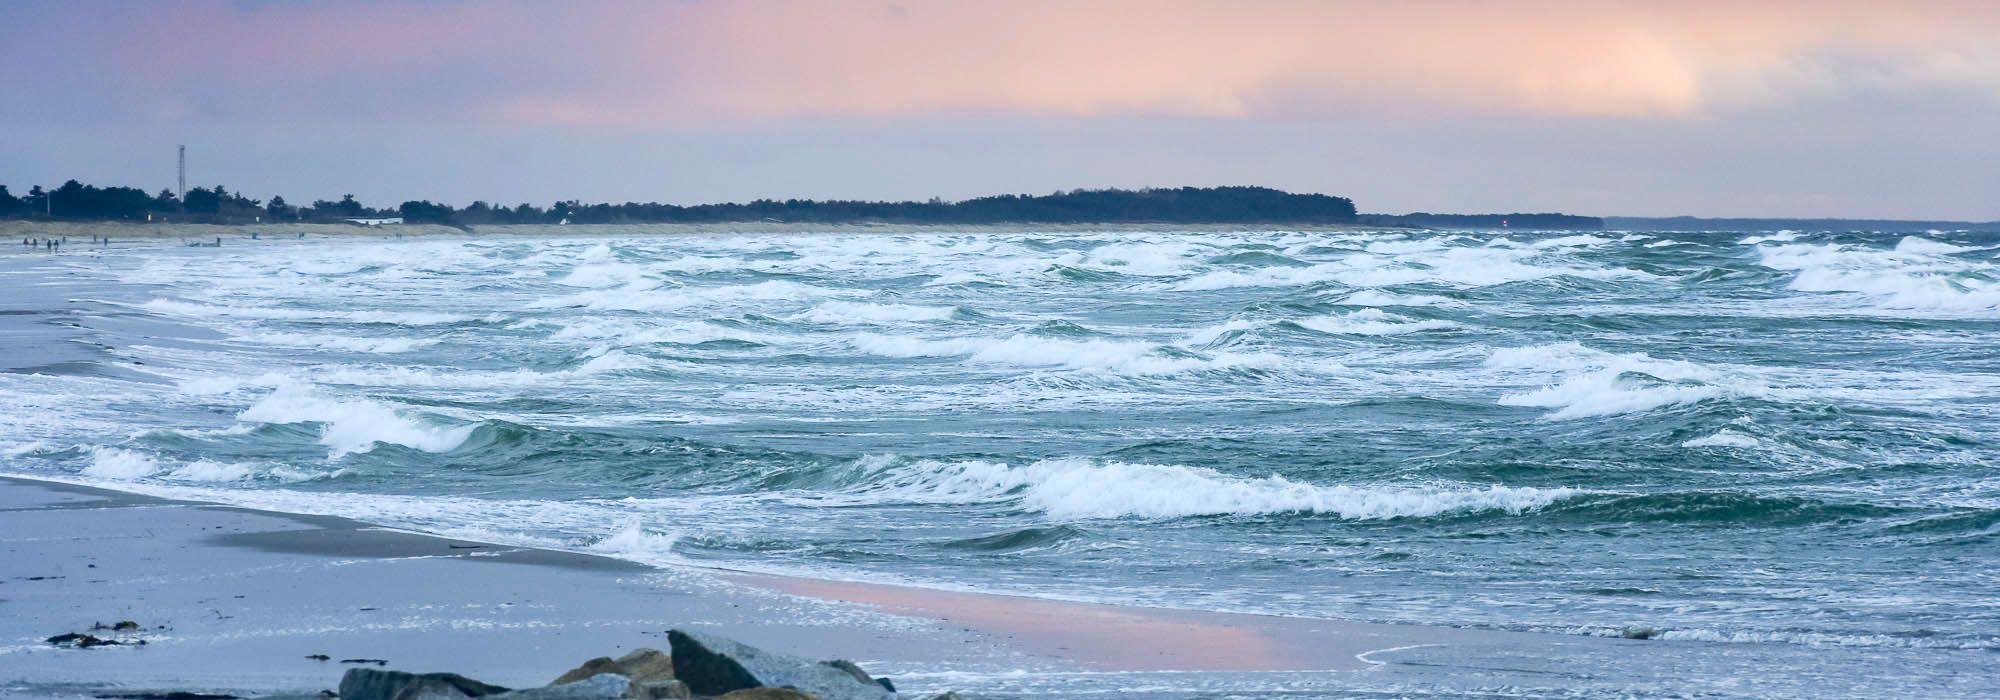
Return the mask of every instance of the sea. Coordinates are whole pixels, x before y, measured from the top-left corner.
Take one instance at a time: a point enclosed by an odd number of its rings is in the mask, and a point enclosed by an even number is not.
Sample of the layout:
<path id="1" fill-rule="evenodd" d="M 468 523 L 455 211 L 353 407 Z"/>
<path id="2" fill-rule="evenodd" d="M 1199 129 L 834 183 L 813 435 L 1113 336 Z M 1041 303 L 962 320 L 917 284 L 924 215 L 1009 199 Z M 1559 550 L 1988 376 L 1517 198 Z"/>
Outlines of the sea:
<path id="1" fill-rule="evenodd" d="M 1011 230 L 553 236 L 230 238 L 218 247 L 129 240 L 12 257 L 7 287 L 53 286 L 83 360 L 20 365 L 0 376 L 0 472 L 290 512 L 337 515 L 420 532 L 596 553 L 643 562 L 1137 605 L 1616 638 L 1633 651 L 1579 674 L 1514 675 L 1485 685 L 1350 689 L 1365 696 L 1937 697 L 2000 694 L 2000 237 L 1955 231 L 1424 232 L 1420 231 Z"/>

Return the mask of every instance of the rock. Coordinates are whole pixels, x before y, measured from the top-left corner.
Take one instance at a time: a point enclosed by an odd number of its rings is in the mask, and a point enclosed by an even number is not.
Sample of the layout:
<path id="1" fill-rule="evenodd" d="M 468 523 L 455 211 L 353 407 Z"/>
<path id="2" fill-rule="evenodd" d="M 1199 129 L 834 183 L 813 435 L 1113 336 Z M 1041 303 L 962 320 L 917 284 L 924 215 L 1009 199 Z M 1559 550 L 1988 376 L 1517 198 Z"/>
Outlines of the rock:
<path id="1" fill-rule="evenodd" d="M 634 680 L 626 692 L 626 696 L 635 700 L 684 700 L 692 697 L 692 692 L 684 682 L 668 679 L 644 682 Z"/>
<path id="2" fill-rule="evenodd" d="M 576 682 L 604 673 L 615 673 L 619 670 L 615 661 L 608 657 L 597 657 L 586 661 L 581 665 L 562 674 L 553 681 L 551 685 L 558 685 Z"/>
<path id="3" fill-rule="evenodd" d="M 1660 635 L 1661 631 L 1650 627 L 1632 626 L 1624 628 L 1620 631 L 1620 636 L 1625 639 L 1642 640 L 1652 639 Z"/>
<path id="4" fill-rule="evenodd" d="M 540 688 L 525 689 L 488 696 L 491 700 L 619 700 L 623 698 L 631 682 L 626 677 L 613 673 L 602 673 L 579 681 Z"/>
<path id="5" fill-rule="evenodd" d="M 950 691 L 929 697 L 924 700 L 965 700 L 965 698 L 954 691 Z"/>
<path id="6" fill-rule="evenodd" d="M 868 675 L 865 671 L 851 661 L 837 659 L 820 662 L 824 665 L 843 671 L 863 683 L 873 683 L 874 679 Z"/>
<path id="7" fill-rule="evenodd" d="M 415 674 L 405 672 L 358 668 L 348 670 L 340 682 L 339 697 L 343 700 L 430 700 L 441 698 L 483 697 L 508 692 L 507 688 L 482 683 L 456 674 L 446 673 Z"/>
<path id="8" fill-rule="evenodd" d="M 71 646 L 77 648 L 90 648 L 98 646 L 115 645 L 122 645 L 120 641 L 102 639 L 89 634 L 67 633 L 50 637 L 45 640 L 47 643 L 58 646 Z"/>
<path id="9" fill-rule="evenodd" d="M 135 632 L 139 630 L 140 626 L 136 621 L 128 620 L 124 620 L 114 624 L 111 629 L 116 632 Z"/>
<path id="10" fill-rule="evenodd" d="M 895 688 L 888 678 L 873 678 L 856 664 L 850 661 L 839 659 L 820 662 L 823 664 L 844 671 L 864 683 L 872 683 L 880 685 L 891 692 L 895 692 Z"/>
<path id="11" fill-rule="evenodd" d="M 615 660 L 620 672 L 635 683 L 642 683 L 671 680 L 675 679 L 672 661 L 669 655 L 658 650 L 641 647 Z"/>
<path id="12" fill-rule="evenodd" d="M 767 687 L 733 691 L 717 697 L 716 700 L 821 700 L 816 696 L 788 688 L 773 688 Z"/>
<path id="13" fill-rule="evenodd" d="M 878 684 L 862 680 L 842 668 L 787 655 L 764 651 L 726 639 L 701 633 L 675 629 L 668 632 L 674 675 L 698 695 L 718 695 L 751 688 L 790 688 L 827 700 L 894 700 L 895 695 Z"/>
<path id="14" fill-rule="evenodd" d="M 674 679 L 672 663 L 668 655 L 657 650 L 643 648 L 635 650 L 616 660 L 606 657 L 590 659 L 580 666 L 559 676 L 551 685 L 570 683 L 606 673 L 613 673 L 625 676 L 634 683 L 642 683 Z"/>

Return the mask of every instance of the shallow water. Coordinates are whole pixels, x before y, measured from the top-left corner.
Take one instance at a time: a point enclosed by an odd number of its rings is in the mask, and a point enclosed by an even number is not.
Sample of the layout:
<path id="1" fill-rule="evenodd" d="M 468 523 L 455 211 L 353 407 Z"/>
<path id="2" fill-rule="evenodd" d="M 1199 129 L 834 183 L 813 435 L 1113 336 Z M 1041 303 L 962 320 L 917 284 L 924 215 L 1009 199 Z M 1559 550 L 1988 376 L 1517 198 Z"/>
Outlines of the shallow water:
<path id="1" fill-rule="evenodd" d="M 1164 231 L 1149 233 L 677 236 L 597 240 L 508 238 L 246 241 L 217 248 L 148 247 L 46 259 L 44 273 L 106 279 L 81 307 L 106 365 L 141 373 L 0 374 L 0 458 L 9 470 L 290 511 L 344 515 L 431 532 L 600 552 L 632 559 L 1056 597 L 1311 616 L 1753 644 L 1803 664 L 1830 647 L 1912 659 L 2000 653 L 2000 240 L 1953 233 L 1700 232 L 1590 235 Z"/>

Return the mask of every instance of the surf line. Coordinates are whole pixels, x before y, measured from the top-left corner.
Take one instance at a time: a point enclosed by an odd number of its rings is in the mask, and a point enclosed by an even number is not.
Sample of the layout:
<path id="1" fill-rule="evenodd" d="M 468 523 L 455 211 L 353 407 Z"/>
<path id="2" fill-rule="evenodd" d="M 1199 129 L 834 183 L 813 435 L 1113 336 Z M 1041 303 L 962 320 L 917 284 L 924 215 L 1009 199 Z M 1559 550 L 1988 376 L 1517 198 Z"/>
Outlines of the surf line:
<path id="1" fill-rule="evenodd" d="M 1372 650 L 1359 653 L 1354 656 L 1358 661 L 1375 666 L 1386 665 L 1391 662 L 1373 660 L 1369 657 L 1374 654 L 1428 647 L 1440 647 L 1446 645 L 1434 643 L 1425 643 Z"/>

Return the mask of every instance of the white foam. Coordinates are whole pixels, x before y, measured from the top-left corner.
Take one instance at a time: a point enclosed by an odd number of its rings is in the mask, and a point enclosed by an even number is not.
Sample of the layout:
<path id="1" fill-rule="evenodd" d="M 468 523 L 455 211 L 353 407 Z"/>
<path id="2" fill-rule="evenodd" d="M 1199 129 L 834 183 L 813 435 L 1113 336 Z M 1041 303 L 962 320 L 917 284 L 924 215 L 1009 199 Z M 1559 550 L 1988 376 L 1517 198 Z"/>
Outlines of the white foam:
<path id="1" fill-rule="evenodd" d="M 1625 268 L 1605 268 L 1565 256 L 1563 250 L 1505 246 L 1449 247 L 1438 241 L 1428 240 L 1397 245 L 1371 244 L 1369 252 L 1352 254 L 1303 268 L 1291 267 L 1211 271 L 1182 280 L 1167 287 L 1177 291 L 1203 291 L 1242 287 L 1294 286 L 1333 282 L 1359 287 L 1380 287 L 1422 283 L 1443 284 L 1461 288 L 1475 288 L 1561 276 L 1595 279 L 1657 279 L 1654 275 Z"/>
<path id="2" fill-rule="evenodd" d="M 220 462 L 203 459 L 182 466 L 167 473 L 166 478 L 182 481 L 213 482 L 224 482 L 242 480 L 251 477 L 255 471 L 252 467 L 243 464 Z"/>
<path id="3" fill-rule="evenodd" d="M 620 351 L 612 350 L 592 358 L 576 368 L 578 372 L 584 374 L 600 374 L 613 372 L 649 368 L 652 363 L 645 358 Z"/>
<path id="4" fill-rule="evenodd" d="M 1681 443 L 1682 447 L 1696 448 L 1701 447 L 1736 448 L 1745 449 L 1758 447 L 1762 444 L 1757 438 L 1730 430 L 1721 430 L 1714 434 L 1699 438 L 1691 439 Z"/>
<path id="5" fill-rule="evenodd" d="M 656 288 L 641 284 L 594 290 L 539 300 L 529 304 L 535 308 L 570 308 L 579 307 L 597 310 L 663 312 L 692 308 L 730 308 L 766 302 L 833 298 L 851 293 L 787 280 L 768 280 L 752 284 L 707 287 L 689 286 Z"/>
<path id="6" fill-rule="evenodd" d="M 1485 363 L 1486 369 L 1535 375 L 1556 374 L 1557 380 L 1538 389 L 1503 394 L 1496 403 L 1509 406 L 1553 408 L 1550 419 L 1570 419 L 1646 411 L 1721 397 L 1729 394 L 1722 373 L 1692 362 L 1656 359 L 1642 353 L 1616 354 L 1594 350 L 1573 342 L 1494 350 Z"/>
<path id="7" fill-rule="evenodd" d="M 159 470 L 159 464 L 156 458 L 144 452 L 114 447 L 94 447 L 90 449 L 91 464 L 83 468 L 82 473 L 94 477 L 119 480 L 127 480 L 143 478 L 151 475 Z"/>
<path id="8" fill-rule="evenodd" d="M 892 303 L 873 303 L 838 301 L 823 302 L 805 313 L 794 316 L 794 320 L 816 323 L 835 324 L 887 324 L 947 320 L 955 313 L 955 308 L 947 306 L 929 306 Z"/>
<path id="9" fill-rule="evenodd" d="M 1981 250 L 1979 247 L 1955 245 L 1916 236 L 1906 236 L 1898 242 L 1894 249 L 1897 253 L 1905 253 L 1927 255 L 1949 255 Z"/>
<path id="10" fill-rule="evenodd" d="M 1004 338 L 958 338 L 940 339 L 874 334 L 859 334 L 850 339 L 850 345 L 863 352 L 886 357 L 965 357 L 968 362 L 979 364 L 1090 370 L 1137 375 L 1169 374 L 1189 371 L 1243 367 L 1267 367 L 1281 364 L 1277 357 L 1260 354 L 1219 353 L 1209 356 L 1165 354 L 1159 345 L 1144 341 L 1101 339 L 1063 339 L 1017 334 Z"/>
<path id="11" fill-rule="evenodd" d="M 1347 314 L 1335 314 L 1297 319 L 1293 322 L 1303 327 L 1325 333 L 1343 335 L 1378 336 L 1399 335 L 1424 331 L 1460 327 L 1459 323 L 1438 319 L 1414 319 L 1370 308 L 1358 310 Z"/>
<path id="12" fill-rule="evenodd" d="M 637 518 L 627 521 L 623 527 L 589 546 L 588 551 L 628 560 L 657 564 L 685 561 L 683 557 L 673 552 L 674 545 L 681 539 L 681 535 L 648 531 Z"/>
<path id="13" fill-rule="evenodd" d="M 274 424 L 314 422 L 322 424 L 320 442 L 332 449 L 328 459 L 337 459 L 348 454 L 368 451 L 383 443 L 396 444 L 429 452 L 444 452 L 458 447 L 469 437 L 475 426 L 433 426 L 403 415 L 389 406 L 369 400 L 327 398 L 305 385 L 287 384 L 278 388 L 239 414 L 239 419 Z"/>
<path id="14" fill-rule="evenodd" d="M 1392 293 L 1374 289 L 1361 289 L 1353 292 L 1340 299 L 1338 303 L 1343 305 L 1376 307 L 1393 306 L 1415 307 L 1424 306 L 1463 306 L 1462 302 L 1447 297 L 1432 295 L 1409 295 Z"/>
<path id="15" fill-rule="evenodd" d="M 404 311 L 323 309 L 303 309 L 266 306 L 254 307 L 193 303 L 167 299 L 156 299 L 137 305 L 143 310 L 202 321 L 219 317 L 256 320 L 329 321 L 359 324 L 380 324 L 414 326 L 446 325 L 476 320 L 472 316 L 452 313 Z"/>
<path id="16" fill-rule="evenodd" d="M 49 450 L 52 446 L 44 440 L 30 440 L 25 442 L 9 443 L 0 448 L 0 458 L 16 458 L 26 455 Z"/>
<path id="17" fill-rule="evenodd" d="M 1908 238 L 1895 251 L 1849 245 L 1793 245 L 1767 246 L 1757 250 L 1762 266 L 1796 272 L 1789 288 L 1810 292 L 1850 293 L 1859 296 L 1864 308 L 1989 313 L 2000 310 L 2000 268 L 1991 263 L 1962 260 L 1945 256 L 1934 241 L 1910 245 Z"/>
<path id="18" fill-rule="evenodd" d="M 1796 240 L 1799 236 L 1798 232 L 1790 230 L 1781 230 L 1771 234 L 1746 237 L 1738 241 L 1738 245 L 1757 245 L 1769 242 L 1787 242 Z"/>
<path id="19" fill-rule="evenodd" d="M 415 349 L 435 345 L 441 341 L 434 338 L 388 338 L 269 332 L 260 332 L 236 336 L 238 340 L 251 343 L 293 348 L 306 348 L 368 353 L 390 354 L 408 352 Z"/>
<path id="20" fill-rule="evenodd" d="M 1292 481 L 1277 475 L 1260 478 L 1237 477 L 1206 468 L 1065 458 L 1038 461 L 1021 467 L 986 461 L 947 462 L 920 460 L 887 469 L 867 491 L 872 496 L 924 502 L 1015 502 L 1059 520 L 1134 517 L 1151 519 L 1217 515 L 1250 515 L 1280 513 L 1319 513 L 1351 519 L 1378 519 L 1431 516 L 1451 512 L 1494 510 L 1515 513 L 1538 508 L 1582 492 L 1566 488 L 1475 487 L 1460 485 L 1388 486 L 1317 485 Z"/>

